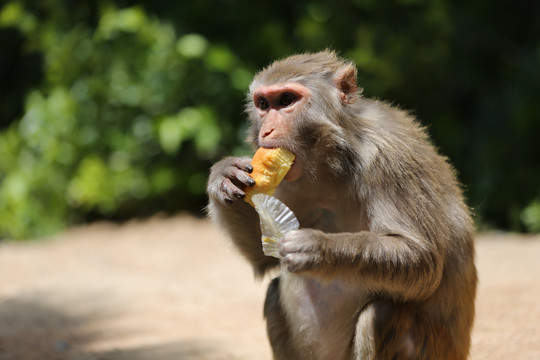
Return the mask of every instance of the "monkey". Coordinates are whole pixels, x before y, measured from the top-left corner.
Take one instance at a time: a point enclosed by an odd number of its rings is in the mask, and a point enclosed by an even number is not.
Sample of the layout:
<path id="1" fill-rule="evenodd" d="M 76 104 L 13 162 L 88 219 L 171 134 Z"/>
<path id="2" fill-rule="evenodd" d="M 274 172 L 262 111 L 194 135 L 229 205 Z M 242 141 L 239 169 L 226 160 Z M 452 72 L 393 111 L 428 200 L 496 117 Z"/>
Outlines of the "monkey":
<path id="1" fill-rule="evenodd" d="M 264 305 L 268 337 L 275 360 L 298 359 L 400 359 L 459 360 L 468 358 L 477 284 L 472 213 L 466 204 L 456 171 L 432 143 L 426 129 L 410 113 L 386 102 L 365 97 L 357 82 L 357 70 L 354 62 L 341 58 L 332 50 L 299 54 L 275 61 L 255 75 L 249 88 L 246 109 L 249 125 L 247 140 L 253 147 L 286 148 L 296 155 L 293 165 L 273 195 L 285 203 L 298 218 L 300 228 L 286 233 L 279 243 L 280 260 L 263 255 L 260 241 L 261 233 L 257 212 L 243 200 L 245 189 L 255 184 L 249 175 L 253 169 L 248 157 L 226 157 L 211 166 L 207 186 L 209 217 L 230 237 L 238 250 L 250 263 L 259 278 L 278 268 L 277 276 L 270 281 Z"/>

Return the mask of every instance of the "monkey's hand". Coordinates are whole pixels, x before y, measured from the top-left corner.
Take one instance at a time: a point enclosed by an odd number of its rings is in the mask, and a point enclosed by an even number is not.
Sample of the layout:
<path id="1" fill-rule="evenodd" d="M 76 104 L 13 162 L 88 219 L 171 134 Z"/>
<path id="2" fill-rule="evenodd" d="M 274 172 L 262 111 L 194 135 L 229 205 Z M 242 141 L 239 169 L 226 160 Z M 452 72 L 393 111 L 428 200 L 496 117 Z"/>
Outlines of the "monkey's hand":
<path id="1" fill-rule="evenodd" d="M 244 189 L 249 186 L 253 186 L 255 182 L 248 174 L 253 170 L 248 157 L 237 158 L 233 156 L 222 160 L 215 164 L 211 169 L 208 181 L 207 192 L 210 199 L 207 209 L 209 215 L 213 222 L 222 228 L 238 248 L 242 254 L 252 265 L 257 276 L 261 276 L 269 269 L 278 265 L 278 259 L 264 255 L 261 244 L 261 233 L 258 214 L 253 207 L 244 201 L 237 201 L 245 196 Z"/>
<path id="2" fill-rule="evenodd" d="M 210 198 L 222 204 L 229 205 L 233 204 L 238 199 L 243 199 L 245 196 L 245 188 L 255 186 L 255 181 L 249 175 L 253 170 L 251 163 L 251 158 L 247 157 L 227 157 L 212 166 L 209 177 L 207 188 L 207 192 Z"/>
<path id="3" fill-rule="evenodd" d="M 299 272 L 315 270 L 319 269 L 322 265 L 324 257 L 323 252 L 322 242 L 324 238 L 324 233 L 318 230 L 308 229 L 300 229 L 287 232 L 279 242 L 278 246 L 279 252 L 282 258 L 282 262 L 290 272 Z"/>

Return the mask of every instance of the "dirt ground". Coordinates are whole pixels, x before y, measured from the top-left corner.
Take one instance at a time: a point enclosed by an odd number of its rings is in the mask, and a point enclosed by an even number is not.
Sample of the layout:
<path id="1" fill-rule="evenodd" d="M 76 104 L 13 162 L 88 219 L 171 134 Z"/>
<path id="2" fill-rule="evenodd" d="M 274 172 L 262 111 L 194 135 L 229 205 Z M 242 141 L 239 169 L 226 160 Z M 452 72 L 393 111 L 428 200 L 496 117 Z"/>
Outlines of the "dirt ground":
<path id="1" fill-rule="evenodd" d="M 74 229 L 49 239 L 24 243 L 0 242 L 0 359 L 48 360 L 79 359 L 128 360 L 170 360 L 233 359 L 238 360 L 271 359 L 262 316 L 262 305 L 268 279 L 258 282 L 254 280 L 250 267 L 207 221 L 184 216 L 170 218 L 158 218 L 121 225 L 99 224 Z M 483 234 L 477 239 L 477 262 L 480 278 L 471 360 L 519 359 L 540 359 L 540 236 L 530 237 L 508 234 Z"/>

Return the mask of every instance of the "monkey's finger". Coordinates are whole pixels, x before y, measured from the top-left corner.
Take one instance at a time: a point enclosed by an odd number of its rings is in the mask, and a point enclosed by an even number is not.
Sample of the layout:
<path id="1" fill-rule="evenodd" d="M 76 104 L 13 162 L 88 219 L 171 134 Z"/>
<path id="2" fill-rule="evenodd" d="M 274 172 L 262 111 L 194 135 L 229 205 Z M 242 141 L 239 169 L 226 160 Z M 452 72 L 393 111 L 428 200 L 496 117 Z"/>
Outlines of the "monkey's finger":
<path id="1" fill-rule="evenodd" d="M 284 241 L 282 240 L 279 244 L 279 249 L 280 255 L 285 256 L 289 254 L 291 254 L 301 252 L 304 250 L 302 245 L 297 242 L 288 241 Z"/>
<path id="2" fill-rule="evenodd" d="M 237 158 L 234 163 L 234 167 L 235 166 L 239 169 L 244 171 L 248 173 L 252 173 L 253 171 L 253 167 L 251 164 L 251 159 L 248 157 L 244 157 L 240 158 Z"/>
<path id="3" fill-rule="evenodd" d="M 232 177 L 237 181 L 232 181 L 235 182 L 240 187 L 244 187 L 248 186 L 251 187 L 255 185 L 255 180 L 249 176 L 247 172 L 245 171 L 240 170 L 236 169 L 238 170 L 234 171 L 233 172 Z"/>
<path id="4" fill-rule="evenodd" d="M 233 203 L 234 203 L 234 198 L 230 197 L 227 190 L 225 182 L 226 181 L 222 181 L 220 185 L 218 194 L 218 198 L 221 202 L 225 204 L 230 205 Z"/>
<path id="5" fill-rule="evenodd" d="M 298 272 L 306 271 L 312 269 L 315 262 L 313 254 L 299 253 L 293 253 L 295 254 L 290 254 L 282 258 L 282 262 L 286 267 L 288 271 L 297 273 Z"/>
<path id="6" fill-rule="evenodd" d="M 278 245 L 279 251 L 282 256 L 289 254 L 301 252 L 312 252 L 313 248 L 313 243 L 305 234 L 302 230 L 292 230 L 287 232 L 281 240 Z"/>
<path id="7" fill-rule="evenodd" d="M 221 190 L 223 195 L 224 202 L 228 204 L 232 204 L 236 199 L 241 199 L 245 197 L 245 192 L 238 188 L 230 179 L 226 178 L 222 182 L 221 186 Z"/>

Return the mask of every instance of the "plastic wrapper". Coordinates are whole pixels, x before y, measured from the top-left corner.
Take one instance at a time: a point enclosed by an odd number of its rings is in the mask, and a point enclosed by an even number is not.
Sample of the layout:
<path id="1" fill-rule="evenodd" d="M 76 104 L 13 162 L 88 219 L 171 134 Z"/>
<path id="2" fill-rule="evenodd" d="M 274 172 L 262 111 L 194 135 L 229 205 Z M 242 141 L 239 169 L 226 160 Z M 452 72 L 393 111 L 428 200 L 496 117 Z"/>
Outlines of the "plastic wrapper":
<path id="1" fill-rule="evenodd" d="M 256 194 L 251 198 L 259 215 L 262 235 L 262 243 L 263 251 L 266 256 L 272 256 L 277 258 L 281 258 L 278 248 L 278 242 L 286 232 L 299 228 L 299 223 L 293 212 L 282 202 L 276 198 L 265 194 Z"/>

